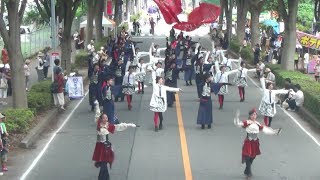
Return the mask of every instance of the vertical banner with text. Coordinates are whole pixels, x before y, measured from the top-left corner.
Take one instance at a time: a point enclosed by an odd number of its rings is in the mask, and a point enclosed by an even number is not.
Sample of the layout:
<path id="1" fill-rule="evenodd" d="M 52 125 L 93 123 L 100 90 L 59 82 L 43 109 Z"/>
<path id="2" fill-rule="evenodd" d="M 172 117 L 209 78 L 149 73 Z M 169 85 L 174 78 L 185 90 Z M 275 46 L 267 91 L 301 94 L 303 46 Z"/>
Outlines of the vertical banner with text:
<path id="1" fill-rule="evenodd" d="M 67 86 L 69 98 L 82 98 L 84 96 L 83 79 L 83 78 L 79 76 L 80 77 L 68 77 L 67 84 Z"/>

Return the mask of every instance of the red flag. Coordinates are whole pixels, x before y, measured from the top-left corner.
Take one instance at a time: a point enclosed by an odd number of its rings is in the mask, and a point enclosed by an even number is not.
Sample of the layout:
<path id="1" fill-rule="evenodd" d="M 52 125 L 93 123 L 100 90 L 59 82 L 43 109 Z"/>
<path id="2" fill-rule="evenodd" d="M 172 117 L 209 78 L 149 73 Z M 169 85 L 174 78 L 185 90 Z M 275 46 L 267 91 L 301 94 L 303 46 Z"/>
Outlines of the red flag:
<path id="1" fill-rule="evenodd" d="M 110 0 L 107 1 L 107 6 L 106 10 L 107 14 L 106 12 L 107 15 L 112 15 L 112 1 Z"/>
<path id="2" fill-rule="evenodd" d="M 154 0 L 154 2 L 158 5 L 159 9 L 161 12 L 167 24 L 171 24 L 175 22 L 180 22 L 177 16 L 178 15 L 182 12 L 182 7 L 181 0 Z"/>
<path id="3" fill-rule="evenodd" d="M 202 25 L 198 23 L 182 22 L 180 23 L 178 23 L 173 26 L 173 28 L 178 29 L 184 31 L 188 31 L 186 32 L 191 31 L 192 31 L 200 27 Z"/>
<path id="4" fill-rule="evenodd" d="M 199 7 L 196 8 L 189 14 L 188 18 L 188 22 L 193 23 L 203 23 L 201 24 L 207 23 L 211 23 L 217 19 L 219 17 L 220 13 L 220 7 L 216 5 L 208 3 L 200 3 Z"/>

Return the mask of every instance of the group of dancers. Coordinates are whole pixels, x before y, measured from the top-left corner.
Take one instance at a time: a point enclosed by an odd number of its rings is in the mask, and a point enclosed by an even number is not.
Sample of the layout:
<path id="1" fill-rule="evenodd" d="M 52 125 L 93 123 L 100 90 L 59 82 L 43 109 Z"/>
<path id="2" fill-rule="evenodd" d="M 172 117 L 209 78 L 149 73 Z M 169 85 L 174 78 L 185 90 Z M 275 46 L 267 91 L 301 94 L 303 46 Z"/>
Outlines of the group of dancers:
<path id="1" fill-rule="evenodd" d="M 247 69 L 245 61 L 238 59 L 230 59 L 221 48 L 214 46 L 210 52 L 201 47 L 200 43 L 192 41 L 191 37 L 185 36 L 181 32 L 176 38 L 171 41 L 167 39 L 166 48 L 160 48 L 152 42 L 149 52 L 141 52 L 135 47 L 136 43 L 127 35 L 120 39 L 111 39 L 105 49 L 113 49 L 109 52 L 105 51 L 107 58 L 97 57 L 92 54 L 89 60 L 89 75 L 90 81 L 89 92 L 89 96 L 91 108 L 96 114 L 95 119 L 97 122 L 97 141 L 93 157 L 96 166 L 100 168 L 99 179 L 109 179 L 107 164 L 112 163 L 114 155 L 108 138 L 108 134 L 124 130 L 129 127 L 136 127 L 136 125 L 131 123 L 120 123 L 115 112 L 115 107 L 114 102 L 121 98 L 122 102 L 126 96 L 129 111 L 132 109 L 132 102 L 135 92 L 136 84 L 138 87 L 138 93 L 144 94 L 144 83 L 149 72 L 153 90 L 150 102 L 150 109 L 154 114 L 154 129 L 156 132 L 163 129 L 163 114 L 167 109 L 167 107 L 172 107 L 175 100 L 174 93 L 183 90 L 177 87 L 180 72 L 184 72 L 184 80 L 187 86 L 192 85 L 193 78 L 195 78 L 198 96 L 200 100 L 197 119 L 197 124 L 201 125 L 202 130 L 207 126 L 210 130 L 213 122 L 212 93 L 217 94 L 220 107 L 218 109 L 223 109 L 224 101 L 224 97 L 228 92 L 228 85 L 234 84 L 238 87 L 240 102 L 245 102 L 245 88 L 247 85 L 247 78 L 248 72 L 253 72 L 257 69 Z M 256 121 L 257 113 L 254 109 L 249 112 L 249 119 L 241 122 L 239 119 L 239 113 L 238 111 L 233 123 L 237 126 L 246 128 L 247 133 L 242 152 L 243 160 L 246 164 L 245 175 L 251 176 L 251 165 L 255 157 L 260 154 L 259 145 L 259 140 L 257 136 L 260 130 L 268 134 L 280 134 L 280 129 L 275 129 L 270 128 L 272 119 L 276 112 L 275 103 L 275 95 L 281 93 L 287 93 L 287 90 L 274 90 L 272 82 L 265 84 L 264 78 L 260 78 L 261 86 L 263 91 L 263 95 L 259 109 L 264 118 L 265 126 Z M 230 83 L 229 75 L 236 74 L 232 84 Z M 143 57 L 150 56 L 150 62 L 145 63 Z M 232 61 L 240 67 L 233 69 Z M 101 114 L 99 105 L 103 105 L 103 111 Z M 161 51 L 164 50 L 164 58 L 161 58 Z"/>

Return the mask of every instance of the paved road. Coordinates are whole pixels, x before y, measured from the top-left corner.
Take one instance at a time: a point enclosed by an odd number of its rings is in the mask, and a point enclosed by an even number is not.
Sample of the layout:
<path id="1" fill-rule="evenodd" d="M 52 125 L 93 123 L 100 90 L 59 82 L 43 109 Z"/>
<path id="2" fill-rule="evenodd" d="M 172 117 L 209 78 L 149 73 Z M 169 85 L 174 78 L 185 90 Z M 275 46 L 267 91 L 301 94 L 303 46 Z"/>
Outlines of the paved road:
<path id="1" fill-rule="evenodd" d="M 230 87 L 230 95 L 225 98 L 224 110 L 218 110 L 217 97 L 214 97 L 214 121 L 213 128 L 209 130 L 202 130 L 196 124 L 196 118 L 199 103 L 197 99 L 195 86 L 185 86 L 182 80 L 178 83 L 185 91 L 179 94 L 179 103 L 181 107 L 183 127 L 176 118 L 181 108 L 174 107 L 169 109 L 164 115 L 164 129 L 156 133 L 153 129 L 153 114 L 149 110 L 149 102 L 151 94 L 151 88 L 146 88 L 144 95 L 133 95 L 133 110 L 128 112 L 126 102 L 120 102 L 115 105 L 121 121 L 138 123 L 141 127 L 124 131 L 111 136 L 112 141 L 116 155 L 116 159 L 110 172 L 113 180 L 156 180 L 160 179 L 175 180 L 190 179 L 191 173 L 194 180 L 208 180 L 217 179 L 221 180 L 244 179 L 243 172 L 244 166 L 240 163 L 242 141 L 245 135 L 244 130 L 236 128 L 233 124 L 233 118 L 236 108 L 241 109 L 241 119 L 246 119 L 248 110 L 259 105 L 261 95 L 259 89 L 250 81 L 247 90 L 246 102 L 240 104 L 236 87 Z M 88 97 L 85 98 L 74 111 L 65 125 L 57 134 L 39 161 L 31 171 L 26 179 L 35 180 L 50 180 L 63 179 L 86 180 L 97 179 L 98 170 L 93 165 L 91 160 L 96 138 L 95 130 L 96 126 L 93 119 L 94 114 L 88 109 Z M 273 127 L 283 127 L 283 133 L 279 136 L 272 136 L 260 135 L 262 155 L 256 158 L 253 165 L 254 175 L 252 179 L 265 180 L 320 179 L 318 168 L 320 163 L 319 146 L 304 132 L 294 122 L 286 113 L 278 107 L 278 112 L 273 122 Z M 152 39 L 147 37 L 144 44 L 139 45 L 141 50 L 146 51 Z M 181 142 L 181 131 L 185 130 L 186 143 Z M 60 125 L 71 110 L 67 110 L 61 117 Z M 307 127 L 305 128 L 310 131 L 319 139 L 319 134 Z M 183 161 L 183 154 L 188 153 L 189 161 Z M 185 170 L 189 165 L 191 170 L 185 177 Z M 299 122 L 306 126 L 299 118 L 291 114 Z M 159 44 L 163 45 L 165 41 L 157 39 Z M 74 102 L 70 108 L 75 106 L 79 102 Z M 43 145 L 38 145 L 38 150 L 42 149 Z M 204 43 L 209 45 L 208 40 Z"/>

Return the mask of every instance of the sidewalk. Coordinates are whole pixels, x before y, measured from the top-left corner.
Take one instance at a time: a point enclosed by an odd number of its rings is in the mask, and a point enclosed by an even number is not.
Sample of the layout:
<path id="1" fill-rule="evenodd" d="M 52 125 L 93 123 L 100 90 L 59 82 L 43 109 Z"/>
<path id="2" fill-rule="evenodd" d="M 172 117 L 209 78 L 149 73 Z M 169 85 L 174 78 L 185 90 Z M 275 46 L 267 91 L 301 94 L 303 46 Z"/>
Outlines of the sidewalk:
<path id="1" fill-rule="evenodd" d="M 36 55 L 35 57 L 31 58 L 30 68 L 31 72 L 30 77 L 30 88 L 35 84 L 39 83 L 38 82 L 38 77 L 37 72 L 35 68 L 37 67 L 38 63 L 36 59 Z M 0 104 L 0 112 L 8 108 L 11 108 L 13 103 L 12 100 L 13 100 L 12 96 L 8 96 L 5 102 L 7 102 L 7 105 L 4 105 Z M 48 79 L 51 79 L 51 68 L 55 65 L 51 64 L 50 65 L 48 72 Z M 55 52 L 58 52 L 60 55 L 61 57 L 61 52 L 60 48 Z M 54 50 L 52 50 L 51 50 L 48 52 L 50 56 L 53 51 Z M 74 56 L 73 52 L 72 55 L 73 56 Z"/>

